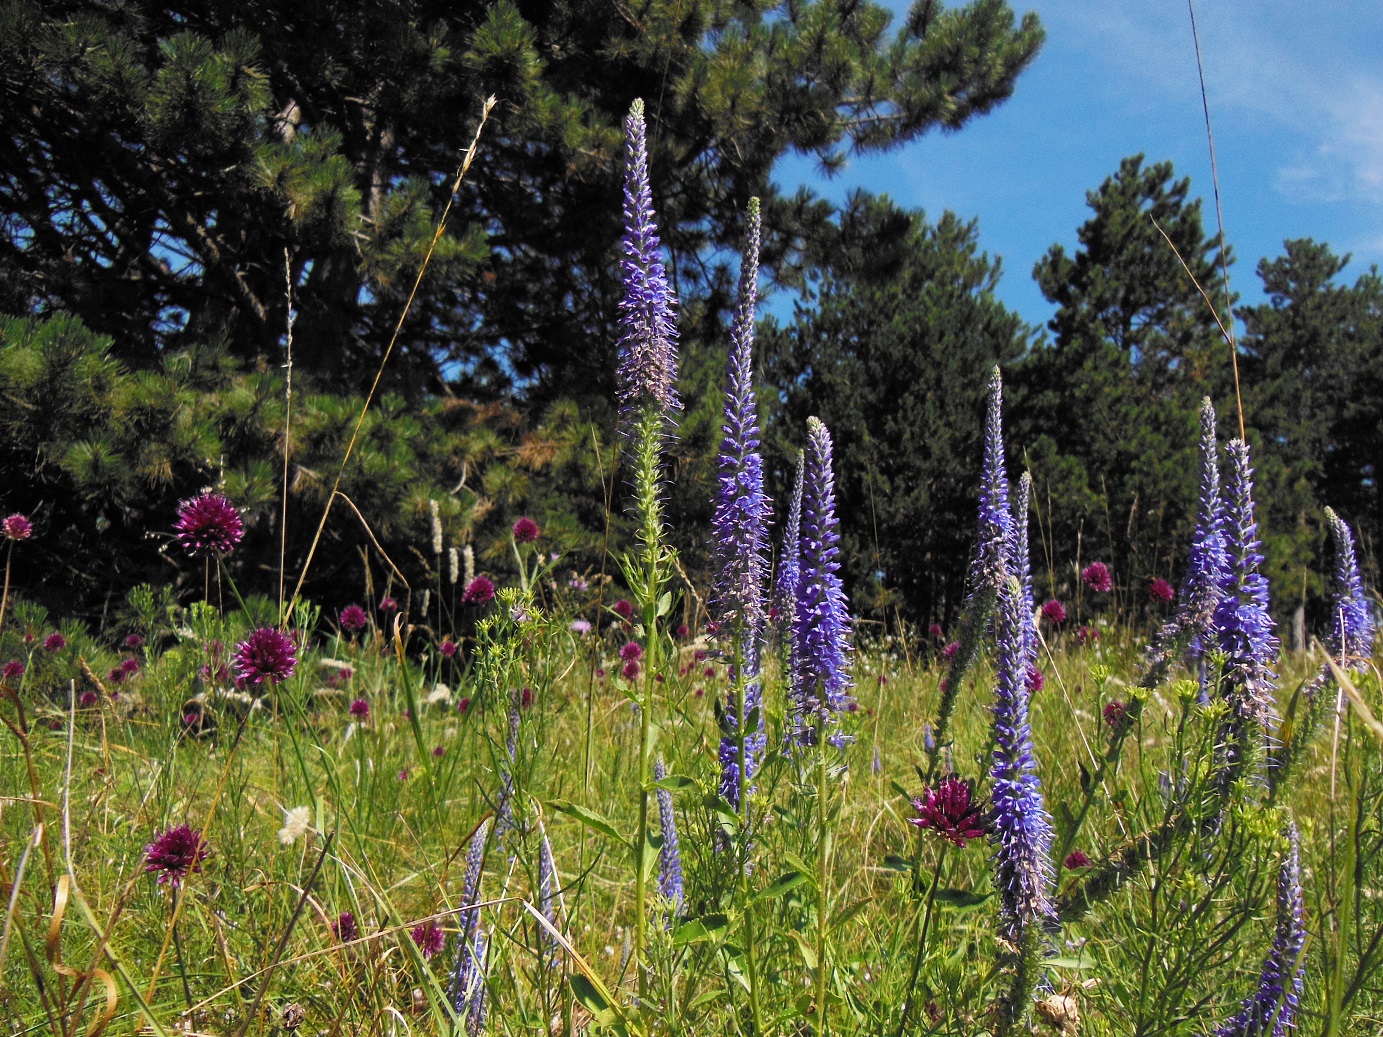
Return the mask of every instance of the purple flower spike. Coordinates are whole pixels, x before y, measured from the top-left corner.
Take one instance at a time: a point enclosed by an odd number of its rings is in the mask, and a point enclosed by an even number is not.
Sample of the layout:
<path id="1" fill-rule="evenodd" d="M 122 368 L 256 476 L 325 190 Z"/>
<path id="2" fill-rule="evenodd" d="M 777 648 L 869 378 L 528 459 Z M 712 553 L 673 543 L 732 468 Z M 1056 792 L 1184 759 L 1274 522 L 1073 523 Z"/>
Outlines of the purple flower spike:
<path id="1" fill-rule="evenodd" d="M 1215 643 L 1213 616 L 1228 575 L 1229 565 L 1224 536 L 1224 506 L 1220 493 L 1215 411 L 1209 398 L 1203 398 L 1200 413 L 1199 484 L 1197 521 L 1188 557 L 1188 566 L 1176 598 L 1177 606 L 1172 618 L 1160 629 L 1147 653 L 1147 671 L 1141 684 L 1146 687 L 1155 687 L 1177 654 L 1185 650 L 1187 664 L 1200 664 L 1207 648 Z M 1208 698 L 1207 675 L 1201 665 L 1202 698 Z"/>
<path id="2" fill-rule="evenodd" d="M 741 653 L 746 675 L 744 702 L 746 715 L 752 718 L 757 714 L 756 726 L 745 734 L 745 766 L 747 782 L 752 783 L 767 743 L 763 718 L 759 646 L 746 637 L 741 643 Z M 721 769 L 720 794 L 738 811 L 747 783 L 741 780 L 737 739 L 738 719 L 735 710 L 735 698 L 733 687 L 727 697 L 727 705 L 720 712 L 721 739 L 718 754 Z M 747 791 L 753 791 L 751 783 Z"/>
<path id="3" fill-rule="evenodd" d="M 659 855 L 659 886 L 661 894 L 669 903 L 669 912 L 672 917 L 680 914 L 684 897 L 683 875 L 675 815 L 670 791 L 661 788 L 656 791 L 661 832 L 661 845 Z M 655 762 L 654 777 L 658 782 L 666 777 L 665 764 L 661 756 Z"/>
<path id="4" fill-rule="evenodd" d="M 198 496 L 180 502 L 174 528 L 177 540 L 191 555 L 225 555 L 231 553 L 243 537 L 244 529 L 240 514 L 226 497 L 218 493 L 206 492 Z"/>
<path id="5" fill-rule="evenodd" d="M 277 684 L 287 680 L 293 675 L 297 664 L 296 650 L 293 641 L 288 635 L 271 628 L 261 628 L 254 631 L 236 647 L 234 661 L 235 676 L 241 684 L 259 686 L 265 683 Z"/>
<path id="6" fill-rule="evenodd" d="M 1354 539 L 1348 525 L 1329 507 L 1325 512 L 1331 531 L 1335 554 L 1335 590 L 1330 635 L 1327 641 L 1331 655 L 1361 670 L 1372 653 L 1375 631 L 1373 615 L 1363 587 L 1355 551 Z"/>
<path id="7" fill-rule="evenodd" d="M 1239 1013 L 1215 1030 L 1215 1037 L 1284 1037 L 1291 1030 L 1296 1029 L 1296 1018 L 1303 987 L 1305 964 L 1303 952 L 1306 935 L 1304 911 L 1304 892 L 1301 884 L 1299 838 L 1295 824 L 1289 824 L 1286 831 L 1288 847 L 1279 872 L 1277 888 L 1277 918 L 1273 943 L 1262 965 L 1258 988 L 1242 1004 Z"/>
<path id="8" fill-rule="evenodd" d="M 544 830 L 541 837 L 538 878 L 538 907 L 545 920 L 556 930 L 559 923 L 556 900 L 557 879 L 555 862 L 550 843 Z M 544 928 L 539 933 L 539 943 L 542 950 L 544 961 L 550 966 L 555 960 L 559 947 L 557 939 Z"/>
<path id="9" fill-rule="evenodd" d="M 486 818 L 475 831 L 467 850 L 461 897 L 461 909 L 458 913 L 459 928 L 457 958 L 452 977 L 451 1000 L 459 1018 L 467 1019 L 484 995 L 484 978 L 483 965 L 484 955 L 483 938 L 479 932 L 479 894 L 490 821 Z"/>
<path id="10" fill-rule="evenodd" d="M 1008 548 L 1011 568 L 1022 589 L 1021 611 L 1022 621 L 1023 650 L 1028 674 L 1035 672 L 1038 644 L 1038 632 L 1035 624 L 1036 612 L 1031 582 L 1028 514 L 1031 500 L 1032 480 L 1029 473 L 1023 472 L 1013 502 L 1013 510 L 1010 520 Z"/>
<path id="11" fill-rule="evenodd" d="M 1026 590 L 1017 577 L 1006 579 L 998 600 L 998 671 L 993 720 L 992 795 L 992 836 L 995 847 L 995 884 L 1000 896 L 1001 936 L 1019 948 L 1035 950 L 1034 938 L 1057 925 L 1052 893 L 1055 872 L 1051 857 L 1054 836 L 1051 820 L 1046 810 L 1036 769 L 1029 718 L 1029 694 L 1027 687 L 1030 614 L 1025 611 Z"/>
<path id="12" fill-rule="evenodd" d="M 801 569 L 795 606 L 793 700 L 799 743 L 814 744 L 817 726 L 823 729 L 836 727 L 839 715 L 854 706 L 847 657 L 851 650 L 846 599 L 838 572 L 839 533 L 835 507 L 832 443 L 829 430 L 814 416 L 807 421 L 808 443 L 805 453 L 804 482 L 800 537 Z M 839 748 L 843 748 L 846 738 L 837 731 L 829 739 Z"/>
<path id="13" fill-rule="evenodd" d="M 783 616 L 784 626 L 790 630 L 792 624 L 794 604 L 800 575 L 800 536 L 802 501 L 804 489 L 804 454 L 799 451 L 796 461 L 795 483 L 784 532 L 781 556 L 776 579 L 775 598 Z"/>
<path id="14" fill-rule="evenodd" d="M 676 389 L 677 369 L 675 308 L 676 300 L 666 274 L 650 188 L 643 100 L 635 100 L 626 121 L 626 158 L 623 211 L 625 228 L 621 266 L 623 293 L 619 306 L 620 341 L 619 399 L 623 408 L 650 404 L 665 412 L 681 408 Z"/>
<path id="15" fill-rule="evenodd" d="M 1004 555 L 1011 519 L 1008 495 L 1008 484 L 1004 464 L 1004 447 L 1002 435 L 1002 380 L 1000 371 L 996 366 L 991 374 L 985 430 L 982 480 L 980 491 L 977 542 L 975 556 L 972 562 L 971 588 L 982 585 L 998 587 L 1004 568 Z"/>
<path id="16" fill-rule="evenodd" d="M 712 523 L 712 545 L 716 566 L 714 607 L 722 631 L 739 621 L 749 631 L 757 631 L 764 620 L 763 589 L 768 577 L 767 530 L 772 505 L 765 492 L 753 374 L 754 315 L 757 293 L 760 223 L 758 199 L 751 199 L 749 207 L 749 230 L 739 285 L 739 298 L 732 331 L 728 370 L 723 443 L 719 459 L 719 488 Z"/>
<path id="17" fill-rule="evenodd" d="M 1227 656 L 1222 685 L 1239 738 L 1248 737 L 1250 724 L 1257 728 L 1257 737 L 1263 737 L 1275 719 L 1273 696 L 1276 675 L 1271 668 L 1280 644 L 1272 632 L 1274 623 L 1269 612 L 1268 585 L 1259 568 L 1263 560 L 1252 498 L 1252 472 L 1247 444 L 1238 439 L 1228 443 L 1229 475 L 1226 486 L 1225 539 L 1229 568 L 1213 618 L 1219 649 Z"/>

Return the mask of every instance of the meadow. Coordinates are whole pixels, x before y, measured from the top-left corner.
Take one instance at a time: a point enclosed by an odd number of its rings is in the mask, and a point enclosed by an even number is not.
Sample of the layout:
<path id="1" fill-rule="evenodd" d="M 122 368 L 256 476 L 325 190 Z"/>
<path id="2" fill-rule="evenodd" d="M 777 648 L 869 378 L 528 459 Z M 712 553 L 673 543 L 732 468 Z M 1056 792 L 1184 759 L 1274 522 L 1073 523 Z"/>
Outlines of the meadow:
<path id="1" fill-rule="evenodd" d="M 965 608 L 955 630 L 882 632 L 850 622 L 840 578 L 830 430 L 813 418 L 771 553 L 752 360 L 759 210 L 752 206 L 731 354 L 713 546 L 719 569 L 714 588 L 689 584 L 668 544 L 661 497 L 676 397 L 675 315 L 648 191 L 641 105 L 629 114 L 621 394 L 626 489 L 639 536 L 600 570 L 573 571 L 531 518 L 513 523 L 510 560 L 485 572 L 434 528 L 429 586 L 405 589 L 377 570 L 362 577 L 358 603 L 328 614 L 294 594 L 242 597 L 221 566 L 244 532 L 235 504 L 212 490 L 187 500 L 162 530 L 203 582 L 194 601 L 141 585 L 100 634 L 9 595 L 9 558 L 36 534 L 23 515 L 5 518 L 6 582 L 0 613 L 0 745 L 1 1001 L 10 1033 L 400 1034 L 1196 1034 L 1371 1033 L 1383 1026 L 1379 678 L 1373 659 L 1374 606 L 1362 587 L 1349 528 L 1333 516 L 1336 624 L 1309 653 L 1283 652 L 1272 632 L 1247 445 L 1217 443 L 1214 409 L 1202 410 L 1200 514 L 1185 582 L 1137 588 L 1160 608 L 1161 625 L 1142 630 L 1113 607 L 1114 574 L 1099 560 L 1070 566 L 1080 602 L 1034 601 L 1029 567 L 1030 479 L 1006 474 L 1000 381 L 991 381 L 984 457 L 974 459 L 979 520 Z"/>

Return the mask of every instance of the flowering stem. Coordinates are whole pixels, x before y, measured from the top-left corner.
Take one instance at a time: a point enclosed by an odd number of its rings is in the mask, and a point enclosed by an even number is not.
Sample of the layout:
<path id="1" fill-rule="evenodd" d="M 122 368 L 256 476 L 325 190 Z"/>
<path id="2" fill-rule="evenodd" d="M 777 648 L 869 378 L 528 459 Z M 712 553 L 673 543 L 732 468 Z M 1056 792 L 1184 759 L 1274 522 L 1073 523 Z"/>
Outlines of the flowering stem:
<path id="1" fill-rule="evenodd" d="M 818 1036 L 828 1033 L 827 988 L 827 943 L 829 892 L 828 888 L 830 839 L 827 812 L 827 758 L 828 746 L 825 721 L 819 718 L 816 727 L 817 768 L 818 888 L 816 950 L 817 961 L 816 980 L 816 1005 L 818 1016 Z"/>
<path id="2" fill-rule="evenodd" d="M 7 546 L 3 591 L 0 595 L 0 632 L 3 632 L 10 583 L 11 563 L 13 548 L 13 540 Z"/>
<path id="3" fill-rule="evenodd" d="M 748 881 L 749 831 L 750 823 L 748 759 L 746 744 L 748 718 L 746 714 L 748 676 L 746 672 L 747 663 L 743 637 L 735 636 L 735 713 L 736 721 L 735 746 L 739 779 L 739 797 L 737 812 L 739 816 L 738 863 L 740 893 L 744 908 L 746 944 L 745 952 L 751 1014 L 755 1037 L 764 1034 L 759 999 L 755 950 L 756 938 L 753 919 L 753 908 L 749 898 Z"/>
<path id="4" fill-rule="evenodd" d="M 948 846 L 943 846 L 932 879 L 923 911 L 916 916 L 917 920 L 914 935 L 916 950 L 913 966 L 904 1000 L 902 1015 L 897 1032 L 897 1037 L 902 1037 L 906 1032 L 914 1005 L 914 997 L 924 959 L 930 932 L 930 926 L 936 897 L 947 857 Z M 919 839 L 924 838 L 924 833 L 919 829 Z"/>

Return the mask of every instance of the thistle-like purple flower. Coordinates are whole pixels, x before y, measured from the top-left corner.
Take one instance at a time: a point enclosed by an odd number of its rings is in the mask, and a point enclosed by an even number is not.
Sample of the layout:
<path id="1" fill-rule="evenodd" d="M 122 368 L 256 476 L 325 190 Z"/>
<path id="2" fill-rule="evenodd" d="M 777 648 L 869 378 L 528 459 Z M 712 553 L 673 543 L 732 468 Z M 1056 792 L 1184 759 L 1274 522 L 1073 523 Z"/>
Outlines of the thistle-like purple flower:
<path id="1" fill-rule="evenodd" d="M 923 796 L 912 800 L 918 817 L 908 819 L 909 823 L 925 830 L 933 831 L 959 848 L 964 848 L 969 841 L 981 838 L 986 834 L 986 819 L 981 806 L 974 801 L 972 785 L 951 775 L 943 778 L 935 789 L 928 787 L 924 789 Z"/>
<path id="2" fill-rule="evenodd" d="M 231 553 L 243 537 L 244 529 L 240 514 L 226 497 L 217 493 L 205 492 L 200 495 L 183 501 L 179 505 L 174 527 L 176 538 L 186 551 L 194 555 L 225 555 Z"/>
<path id="3" fill-rule="evenodd" d="M 998 667 L 993 724 L 991 839 L 994 845 L 995 886 L 1000 898 L 1000 937 L 1015 948 L 1013 985 L 1000 1006 L 1005 1030 L 1025 1013 L 1037 981 L 1038 959 L 1046 937 L 1059 926 L 1053 896 L 1055 869 L 1052 862 L 1053 826 L 1045 807 L 1033 752 L 1029 715 L 1028 677 L 1031 613 L 1026 612 L 1027 590 L 1016 575 L 1005 578 L 998 598 Z"/>
<path id="4" fill-rule="evenodd" d="M 813 745 L 818 732 L 837 726 L 839 715 L 854 704 L 847 658 L 850 651 L 847 605 L 838 571 L 839 535 L 835 506 L 832 443 L 828 428 L 813 416 L 807 421 L 808 443 L 805 453 L 804 482 L 800 537 L 801 569 L 794 611 L 794 666 L 792 691 L 798 742 Z M 838 732 L 829 735 L 831 743 L 842 749 L 846 738 Z"/>
<path id="5" fill-rule="evenodd" d="M 459 1019 L 467 1019 L 479 999 L 483 998 L 484 977 L 483 968 L 484 953 L 483 938 L 479 932 L 479 894 L 490 822 L 487 817 L 475 830 L 467 850 L 461 897 L 461 909 L 457 915 L 459 927 L 457 958 L 452 978 L 451 999 Z"/>
<path id="6" fill-rule="evenodd" d="M 1273 943 L 1262 965 L 1258 986 L 1254 993 L 1244 1000 L 1238 1013 L 1215 1030 L 1215 1037 L 1282 1037 L 1296 1027 L 1296 1017 L 1303 988 L 1305 961 L 1303 953 L 1306 935 L 1304 912 L 1304 892 L 1301 884 L 1299 838 L 1296 826 L 1289 823 L 1286 833 L 1288 848 L 1279 871 L 1277 887 L 1277 917 Z"/>
<path id="7" fill-rule="evenodd" d="M 1147 670 L 1142 682 L 1145 687 L 1155 687 L 1177 654 L 1184 649 L 1187 663 L 1194 666 L 1203 659 L 1206 648 L 1215 643 L 1214 614 L 1229 573 L 1224 531 L 1224 506 L 1220 493 L 1215 411 L 1209 397 L 1202 399 L 1200 414 L 1199 479 L 1197 519 L 1185 574 L 1177 598 L 1177 606 L 1173 615 L 1161 628 L 1147 651 Z M 1207 693 L 1203 663 L 1201 677 L 1203 698 Z"/>
<path id="8" fill-rule="evenodd" d="M 464 589 L 461 600 L 463 604 L 482 607 L 492 601 L 495 596 L 495 589 L 494 584 L 487 576 L 476 576 Z"/>
<path id="9" fill-rule="evenodd" d="M 1238 439 L 1228 443 L 1229 471 L 1226 487 L 1225 541 L 1229 567 L 1212 618 L 1219 648 L 1227 658 L 1221 686 L 1232 715 L 1232 722 L 1238 737 L 1248 737 L 1251 725 L 1262 738 L 1272 726 L 1275 714 L 1273 696 L 1276 675 L 1271 668 L 1279 647 L 1269 609 L 1267 580 L 1258 569 L 1263 560 L 1252 498 L 1252 472 L 1247 444 Z"/>
<path id="10" fill-rule="evenodd" d="M 167 882 L 175 887 L 179 886 L 189 874 L 201 871 L 201 864 L 209 854 L 209 848 L 200 830 L 195 830 L 185 823 L 167 830 L 159 835 L 146 848 L 144 872 L 157 873 L 159 884 Z"/>
<path id="11" fill-rule="evenodd" d="M 236 678 L 241 684 L 259 686 L 267 682 L 272 685 L 288 680 L 294 673 L 297 663 L 296 649 L 292 639 L 286 634 L 272 628 L 258 628 L 236 646 L 234 658 L 234 670 Z"/>
<path id="12" fill-rule="evenodd" d="M 678 836 L 671 792 L 660 787 L 657 791 L 658 810 L 661 834 L 661 845 L 659 853 L 659 886 L 662 896 L 668 901 L 670 918 L 680 914 L 684 897 L 683 875 Z M 666 778 L 666 767 L 660 755 L 655 762 L 654 776 L 657 782 Z"/>
<path id="13" fill-rule="evenodd" d="M 1360 670 L 1372 654 L 1375 630 L 1372 612 L 1363 588 L 1355 551 L 1354 538 L 1348 525 L 1329 507 L 1325 511 L 1330 528 L 1335 554 L 1335 585 L 1330 634 L 1327 641 L 1331 655 Z"/>
<path id="14" fill-rule="evenodd" d="M 33 524 L 28 517 L 20 513 L 14 513 L 0 520 L 0 535 L 11 541 L 20 541 L 28 539 L 32 536 Z"/>
<path id="15" fill-rule="evenodd" d="M 619 305 L 620 340 L 619 399 L 622 407 L 634 408 L 648 404 L 664 412 L 681 408 L 676 389 L 677 372 L 675 296 L 669 283 L 660 244 L 649 179 L 644 105 L 642 99 L 633 101 L 626 123 L 626 155 L 623 213 L 625 227 L 621 265 L 623 296 Z"/>
<path id="16" fill-rule="evenodd" d="M 339 622 L 341 627 L 348 632 L 355 633 L 365 628 L 368 624 L 368 617 L 366 611 L 359 604 L 352 604 L 344 607 L 339 614 Z"/>
<path id="17" fill-rule="evenodd" d="M 426 960 L 441 952 L 445 944 L 445 932 L 430 919 L 413 927 L 410 933 L 411 939 L 418 948 L 422 956 Z"/>

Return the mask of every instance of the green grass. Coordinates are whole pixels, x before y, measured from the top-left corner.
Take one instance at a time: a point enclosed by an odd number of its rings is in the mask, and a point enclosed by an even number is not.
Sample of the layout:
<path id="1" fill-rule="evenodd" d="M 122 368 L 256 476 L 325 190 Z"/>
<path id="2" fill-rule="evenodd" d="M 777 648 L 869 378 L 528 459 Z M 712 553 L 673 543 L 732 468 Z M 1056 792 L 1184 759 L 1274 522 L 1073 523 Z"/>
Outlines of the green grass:
<path id="1" fill-rule="evenodd" d="M 581 1033 L 601 1023 L 630 1032 L 684 1034 L 752 1032 L 744 920 L 753 924 L 758 1006 L 764 1032 L 791 1035 L 816 1029 L 817 805 L 811 760 L 771 754 L 752 802 L 752 871 L 741 884 L 731 851 L 714 850 L 734 821 L 717 802 L 715 697 L 728 689 L 724 668 L 682 642 L 654 699 L 653 740 L 673 775 L 688 901 L 677 927 L 650 926 L 650 998 L 639 1003 L 632 961 L 634 877 L 629 848 L 637 824 L 639 721 L 614 659 L 621 635 L 603 643 L 569 634 L 564 609 L 513 625 L 500 607 L 464 671 L 436 656 L 428 631 L 413 631 L 404 664 L 381 638 L 357 645 L 324 636 L 290 681 L 248 714 L 221 700 L 206 710 L 216 729 L 196 735 L 180 721 L 212 639 L 230 644 L 249 626 L 242 614 L 176 613 L 191 629 L 157 635 L 138 675 L 74 711 L 63 678 L 83 655 L 100 677 L 117 659 L 73 630 L 61 659 L 36 657 L 0 712 L 13 727 L 0 735 L 0 870 L 7 905 L 21 863 L 25 872 L 8 914 L 1 1003 L 9 1033 L 153 1032 L 276 1034 L 300 1005 L 302 1034 L 451 1033 L 447 991 L 455 946 L 425 962 L 408 932 L 427 917 L 454 932 L 467 843 L 513 773 L 516 828 L 490 848 L 483 883 L 483 928 L 491 931 L 489 1033 Z M 1320 731 L 1285 795 L 1269 807 L 1260 789 L 1239 788 L 1218 832 L 1197 831 L 1059 935 L 1040 997 L 1078 1007 L 1082 1034 L 1204 1034 L 1251 992 L 1272 932 L 1279 821 L 1288 809 L 1302 828 L 1310 935 L 1301 1032 L 1322 1033 L 1334 998 L 1340 1002 L 1336 1033 L 1375 1033 L 1383 1022 L 1383 983 L 1373 965 L 1382 928 L 1378 745 L 1347 715 L 1336 749 L 1330 728 Z M 908 796 L 921 792 L 922 731 L 936 704 L 939 666 L 875 645 L 854 660 L 860 711 L 849 719 L 856 738 L 829 800 L 828 1015 L 831 1033 L 895 1034 L 915 956 L 920 917 L 944 843 L 916 837 Z M 1033 736 L 1049 810 L 1087 813 L 1071 844 L 1096 860 L 1166 816 L 1162 774 L 1194 784 L 1206 767 L 1214 714 L 1196 705 L 1188 682 L 1153 692 L 1119 757 L 1085 797 L 1081 785 L 1111 745 L 1102 705 L 1133 696 L 1139 648 L 1135 634 L 1108 627 L 1102 645 L 1087 650 L 1061 638 L 1043 659 L 1047 687 L 1034 697 Z M 985 845 L 946 851 L 909 1033 L 983 1034 L 1003 983 Z M 174 896 L 142 870 L 146 843 L 182 822 L 205 830 L 212 856 L 186 884 L 174 929 Z M 959 697 L 952 756 L 955 772 L 985 787 L 991 673 L 983 663 Z M 551 840 L 560 880 L 558 926 L 575 951 L 544 962 L 534 912 L 541 833 Z M 511 767 L 506 747 L 510 689 L 533 689 Z M 287 809 L 310 807 L 314 830 L 287 846 L 277 838 Z M 781 742 L 783 689 L 771 673 L 766 691 L 771 748 Z M 44 634 L 42 616 L 19 607 L 3 635 L 10 652 L 27 624 Z M 1313 668 L 1307 658 L 1283 660 L 1282 701 Z M 342 910 L 355 914 L 361 938 L 342 946 L 330 927 Z M 338 688 L 325 658 L 349 663 L 355 674 Z M 355 724 L 346 707 L 357 696 L 370 702 L 369 721 Z M 1337 907 L 1354 903 L 1341 956 Z M 1062 891 L 1082 881 L 1083 873 L 1060 871 Z M 1376 678 L 1360 685 L 1377 702 Z"/>

